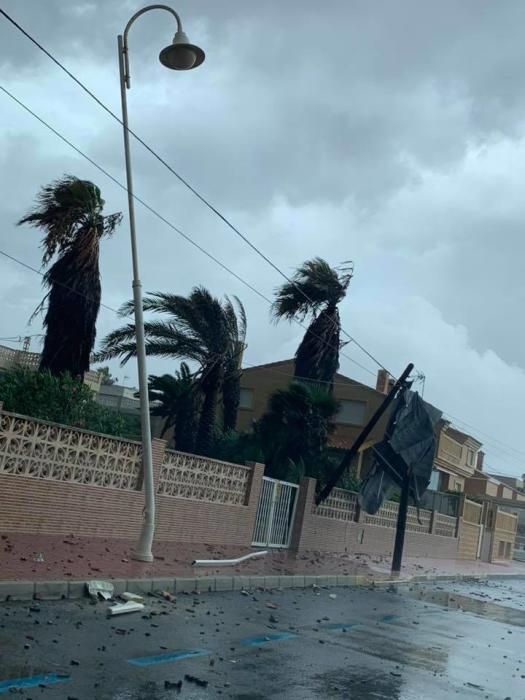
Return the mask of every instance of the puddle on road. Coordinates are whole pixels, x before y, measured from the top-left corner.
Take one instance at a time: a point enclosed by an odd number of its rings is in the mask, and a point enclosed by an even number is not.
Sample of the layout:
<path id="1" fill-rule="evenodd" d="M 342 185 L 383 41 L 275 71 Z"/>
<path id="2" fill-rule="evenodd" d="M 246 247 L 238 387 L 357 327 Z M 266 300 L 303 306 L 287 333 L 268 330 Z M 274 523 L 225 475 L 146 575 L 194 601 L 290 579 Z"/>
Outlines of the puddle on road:
<path id="1" fill-rule="evenodd" d="M 378 671 L 377 673 L 341 670 L 331 671 L 315 676 L 318 686 L 319 697 L 326 698 L 346 698 L 350 700 L 392 700 L 401 698 L 402 679 L 401 674 L 391 675 L 386 675 Z"/>
<path id="2" fill-rule="evenodd" d="M 497 604 L 493 602 L 481 600 L 453 592 L 447 591 L 441 591 L 434 589 L 426 589 L 415 589 L 406 593 L 409 597 L 441 606 L 447 609 L 451 609 L 462 610 L 490 620 L 510 625 L 521 627 L 525 627 L 525 611 Z"/>

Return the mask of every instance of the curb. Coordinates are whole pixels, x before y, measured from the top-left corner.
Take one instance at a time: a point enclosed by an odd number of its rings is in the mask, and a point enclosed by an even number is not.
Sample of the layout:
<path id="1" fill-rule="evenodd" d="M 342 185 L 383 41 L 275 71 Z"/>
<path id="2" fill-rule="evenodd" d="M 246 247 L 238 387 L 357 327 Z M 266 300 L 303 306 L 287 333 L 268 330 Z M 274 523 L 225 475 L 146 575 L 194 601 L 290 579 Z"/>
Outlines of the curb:
<path id="1" fill-rule="evenodd" d="M 366 576 L 303 575 L 259 576 L 170 577 L 144 579 L 111 579 L 116 597 L 125 591 L 144 594 L 167 590 L 171 593 L 196 593 L 223 592 L 262 588 L 267 590 L 293 588 L 300 589 L 316 587 L 345 587 L 394 588 L 411 584 L 428 583 L 442 581 L 477 581 L 517 579 L 525 579 L 525 574 L 497 574 L 418 575 L 405 578 L 370 578 Z M 75 581 L 0 581 L 0 602 L 14 601 L 79 599 L 87 596 L 86 588 L 87 580 Z"/>

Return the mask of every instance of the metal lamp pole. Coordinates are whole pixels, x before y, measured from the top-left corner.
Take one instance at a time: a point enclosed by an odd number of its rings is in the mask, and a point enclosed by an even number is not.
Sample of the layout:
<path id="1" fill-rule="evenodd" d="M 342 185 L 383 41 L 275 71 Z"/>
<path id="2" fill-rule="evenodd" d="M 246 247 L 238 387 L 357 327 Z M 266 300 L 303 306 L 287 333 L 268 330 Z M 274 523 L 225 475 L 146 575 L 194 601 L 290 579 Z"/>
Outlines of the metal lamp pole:
<path id="1" fill-rule="evenodd" d="M 202 49 L 190 43 L 182 28 L 180 17 L 172 8 L 166 5 L 150 5 L 136 12 L 127 23 L 123 35 L 118 35 L 118 47 L 124 147 L 133 271 L 133 293 L 139 386 L 145 498 L 144 519 L 138 544 L 133 553 L 133 558 L 148 562 L 153 560 L 152 547 L 155 525 L 155 494 L 153 474 L 152 448 L 149 405 L 142 295 L 142 286 L 140 281 L 135 221 L 133 186 L 128 125 L 128 115 L 126 91 L 130 88 L 128 33 L 131 26 L 139 16 L 150 10 L 157 9 L 165 10 L 172 14 L 177 24 L 177 30 L 172 43 L 160 52 L 159 59 L 164 66 L 176 70 L 189 70 L 198 66 L 204 61 L 205 55 Z"/>

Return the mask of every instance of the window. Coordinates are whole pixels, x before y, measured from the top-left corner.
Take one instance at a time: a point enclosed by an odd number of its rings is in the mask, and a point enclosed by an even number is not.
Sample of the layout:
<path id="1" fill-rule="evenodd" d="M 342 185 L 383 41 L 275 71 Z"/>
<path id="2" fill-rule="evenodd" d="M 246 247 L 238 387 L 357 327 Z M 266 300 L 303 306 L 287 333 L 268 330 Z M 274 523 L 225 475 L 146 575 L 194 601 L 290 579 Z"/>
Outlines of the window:
<path id="1" fill-rule="evenodd" d="M 244 409 L 253 409 L 253 405 L 254 389 L 242 388 L 240 390 L 240 397 L 239 408 Z"/>
<path id="2" fill-rule="evenodd" d="M 367 406 L 366 402 L 361 401 L 347 400 L 340 400 L 340 408 L 336 418 L 336 422 L 340 423 L 356 425 L 363 425 Z"/>
<path id="3" fill-rule="evenodd" d="M 439 471 L 435 470 L 432 470 L 431 476 L 428 488 L 428 490 L 437 491 L 439 490 L 439 479 L 440 475 Z"/>
<path id="4" fill-rule="evenodd" d="M 472 449 L 467 449 L 467 465 L 470 466 L 474 466 L 475 460 L 475 453 Z"/>

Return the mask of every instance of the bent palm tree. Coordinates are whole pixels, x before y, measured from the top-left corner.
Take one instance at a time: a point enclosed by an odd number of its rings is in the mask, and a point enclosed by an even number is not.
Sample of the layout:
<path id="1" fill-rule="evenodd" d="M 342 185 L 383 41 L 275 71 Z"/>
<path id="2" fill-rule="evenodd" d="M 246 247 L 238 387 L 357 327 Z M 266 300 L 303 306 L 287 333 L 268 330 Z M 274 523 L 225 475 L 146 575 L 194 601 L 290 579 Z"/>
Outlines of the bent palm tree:
<path id="1" fill-rule="evenodd" d="M 224 379 L 222 393 L 223 415 L 223 432 L 227 433 L 235 430 L 240 399 L 240 385 L 242 358 L 246 346 L 245 342 L 247 326 L 247 321 L 244 308 L 238 298 L 234 297 L 236 304 L 237 310 L 227 297 L 224 310 L 228 328 L 229 344 L 224 370 Z"/>
<path id="2" fill-rule="evenodd" d="M 89 368 L 90 355 L 94 346 L 96 334 L 96 322 L 100 306 L 101 290 L 99 267 L 99 241 L 105 235 L 111 235 L 123 217 L 119 212 L 105 217 L 102 213 L 104 204 L 99 188 L 90 182 L 67 175 L 62 178 L 42 188 L 37 197 L 37 206 L 17 224 L 28 223 L 43 230 L 43 264 L 47 265 L 56 254 L 57 259 L 44 275 L 44 284 L 49 290 L 38 308 L 47 307 L 44 322 L 46 331 L 40 369 L 46 369 L 56 376 L 68 371 L 73 377 L 81 379 Z"/>
<path id="3" fill-rule="evenodd" d="M 227 368 L 234 354 L 233 348 L 244 342 L 245 324 L 244 308 L 239 300 L 235 298 L 239 320 L 234 305 L 227 297 L 225 303 L 212 296 L 204 287 L 195 287 L 188 297 L 164 293 L 155 293 L 143 298 L 143 309 L 162 315 L 166 319 L 145 322 L 146 353 L 153 356 L 187 359 L 196 362 L 200 369 L 199 384 L 203 397 L 195 447 L 195 451 L 201 454 L 208 454 L 212 446 L 218 400 Z M 135 333 L 135 324 L 129 324 L 112 332 L 104 339 L 101 350 L 96 356 L 99 361 L 120 357 L 123 365 L 136 354 Z M 133 310 L 133 302 L 129 302 L 121 308 L 121 315 L 129 315 Z"/>
<path id="4" fill-rule="evenodd" d="M 333 268 L 324 260 L 319 257 L 306 262 L 297 270 L 292 279 L 277 290 L 272 309 L 273 316 L 277 321 L 281 319 L 304 321 L 307 317 L 313 317 L 295 356 L 295 378 L 332 383 L 339 366 L 340 334 L 341 327 L 339 313 L 337 305 L 345 296 L 353 274 L 353 267 L 349 264 L 339 268 Z"/>
<path id="5" fill-rule="evenodd" d="M 165 419 L 161 437 L 171 428 L 174 427 L 174 446 L 176 450 L 190 452 L 194 451 L 195 433 L 197 421 L 199 390 L 187 364 L 183 361 L 174 375 L 166 374 L 161 376 L 149 375 L 149 396 L 152 403 L 151 408 L 152 415 L 159 416 Z"/>

